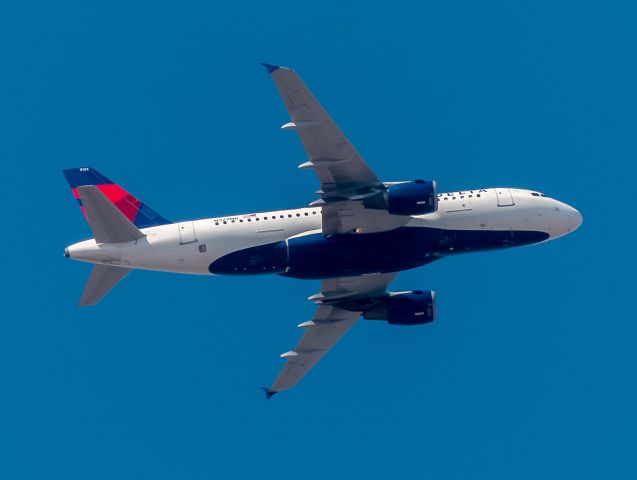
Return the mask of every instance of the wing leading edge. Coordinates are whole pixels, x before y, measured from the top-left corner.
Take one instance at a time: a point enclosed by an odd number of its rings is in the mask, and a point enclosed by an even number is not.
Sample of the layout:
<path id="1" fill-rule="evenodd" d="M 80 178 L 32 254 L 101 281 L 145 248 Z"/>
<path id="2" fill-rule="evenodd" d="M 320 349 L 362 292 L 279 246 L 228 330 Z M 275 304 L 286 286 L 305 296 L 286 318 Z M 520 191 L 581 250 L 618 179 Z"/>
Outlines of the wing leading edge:
<path id="1" fill-rule="evenodd" d="M 386 273 L 323 280 L 321 292 L 308 298 L 320 305 L 313 319 L 297 325 L 305 331 L 301 339 L 294 349 L 281 355 L 287 362 L 270 388 L 265 388 L 267 399 L 278 392 L 294 387 L 355 323 L 361 314 L 359 310 L 340 308 L 342 302 L 351 304 L 352 300 L 383 294 L 391 281 L 396 277 L 397 273 Z"/>

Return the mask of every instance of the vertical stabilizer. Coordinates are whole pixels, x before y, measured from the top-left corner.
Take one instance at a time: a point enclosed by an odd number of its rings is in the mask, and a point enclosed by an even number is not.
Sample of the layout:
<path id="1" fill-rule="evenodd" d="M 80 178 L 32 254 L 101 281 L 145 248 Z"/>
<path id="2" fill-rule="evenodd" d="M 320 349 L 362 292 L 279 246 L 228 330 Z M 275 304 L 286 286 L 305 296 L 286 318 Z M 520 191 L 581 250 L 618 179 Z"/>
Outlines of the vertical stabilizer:
<path id="1" fill-rule="evenodd" d="M 119 185 L 114 183 L 95 169 L 86 167 L 62 170 L 69 185 L 83 212 L 86 213 L 78 188 L 89 185 L 96 186 L 113 205 L 118 209 L 138 228 L 143 228 L 171 223 L 158 213 Z"/>
<path id="2" fill-rule="evenodd" d="M 80 196 L 83 201 L 83 206 L 87 219 L 97 243 L 117 243 L 135 241 L 145 236 L 116 206 L 112 204 L 100 190 L 95 186 L 83 186 L 78 188 Z"/>

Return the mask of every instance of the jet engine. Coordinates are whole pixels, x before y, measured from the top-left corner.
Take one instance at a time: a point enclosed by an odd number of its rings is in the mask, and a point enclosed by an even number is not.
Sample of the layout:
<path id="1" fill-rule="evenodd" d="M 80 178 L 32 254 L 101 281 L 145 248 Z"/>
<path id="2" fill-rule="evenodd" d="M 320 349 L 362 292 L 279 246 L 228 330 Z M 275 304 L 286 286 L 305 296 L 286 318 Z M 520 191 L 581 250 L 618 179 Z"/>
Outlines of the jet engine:
<path id="1" fill-rule="evenodd" d="M 389 324 L 400 325 L 415 325 L 429 323 L 435 319 L 435 291 L 427 291 L 415 290 L 406 292 L 392 293 L 385 297 L 378 298 L 376 304 L 372 307 L 363 312 L 363 317 L 368 320 L 387 320 Z"/>
<path id="2" fill-rule="evenodd" d="M 419 215 L 431 213 L 437 211 L 437 187 L 435 181 L 416 180 L 411 182 L 401 183 L 390 186 L 385 194 L 388 212 L 392 214 L 403 215 Z"/>

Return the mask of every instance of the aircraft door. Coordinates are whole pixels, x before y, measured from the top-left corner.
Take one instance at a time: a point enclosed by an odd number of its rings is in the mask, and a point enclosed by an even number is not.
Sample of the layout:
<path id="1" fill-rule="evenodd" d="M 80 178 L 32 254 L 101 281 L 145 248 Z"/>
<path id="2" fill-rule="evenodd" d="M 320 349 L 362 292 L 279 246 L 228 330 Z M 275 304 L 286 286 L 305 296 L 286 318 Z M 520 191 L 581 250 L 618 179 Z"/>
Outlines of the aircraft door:
<path id="1" fill-rule="evenodd" d="M 496 190 L 498 206 L 500 207 L 511 206 L 515 204 L 513 200 L 512 194 L 509 188 L 497 188 Z"/>
<path id="2" fill-rule="evenodd" d="M 191 220 L 191 222 L 184 222 L 178 223 L 178 227 L 180 236 L 180 244 L 182 245 L 196 242 L 197 240 L 194 229 L 194 224 Z"/>

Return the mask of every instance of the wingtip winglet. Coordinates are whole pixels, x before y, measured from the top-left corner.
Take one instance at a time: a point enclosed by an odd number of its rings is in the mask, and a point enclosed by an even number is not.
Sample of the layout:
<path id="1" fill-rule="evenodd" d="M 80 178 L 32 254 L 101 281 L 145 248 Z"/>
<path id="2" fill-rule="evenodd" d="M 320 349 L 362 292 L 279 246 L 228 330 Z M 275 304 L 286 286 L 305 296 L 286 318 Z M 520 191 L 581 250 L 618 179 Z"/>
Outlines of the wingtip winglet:
<path id="1" fill-rule="evenodd" d="M 271 74 L 278 69 L 282 67 L 278 66 L 262 62 L 261 65 L 265 68 L 267 73 L 270 74 Z"/>
<path id="2" fill-rule="evenodd" d="M 276 391 L 271 391 L 269 388 L 265 387 L 261 387 L 261 391 L 262 389 L 265 393 L 266 399 L 269 399 L 278 392 Z"/>

